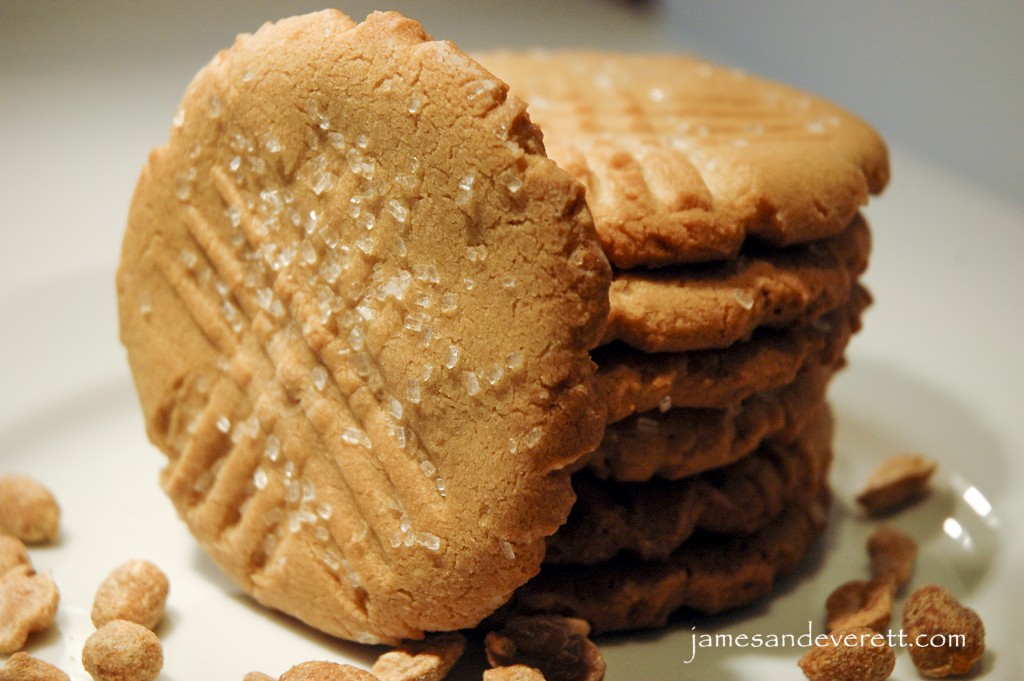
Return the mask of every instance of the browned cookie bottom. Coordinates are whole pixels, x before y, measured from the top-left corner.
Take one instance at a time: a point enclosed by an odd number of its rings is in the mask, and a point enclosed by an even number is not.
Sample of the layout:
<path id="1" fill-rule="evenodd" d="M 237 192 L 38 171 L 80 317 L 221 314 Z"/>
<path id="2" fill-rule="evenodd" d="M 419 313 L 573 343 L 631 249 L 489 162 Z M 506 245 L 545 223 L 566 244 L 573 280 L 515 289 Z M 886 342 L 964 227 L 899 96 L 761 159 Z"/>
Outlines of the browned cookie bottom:
<path id="1" fill-rule="evenodd" d="M 699 530 L 725 534 L 749 534 L 757 531 L 777 517 L 790 502 L 810 499 L 824 488 L 832 456 L 832 420 L 827 405 L 821 404 L 816 417 L 793 444 L 765 443 L 754 453 L 731 465 L 678 481 L 655 480 L 638 483 L 621 483 L 598 479 L 586 472 L 577 473 L 573 480 L 577 500 L 566 524 L 549 539 L 545 563 L 551 565 L 596 565 L 609 560 L 622 552 L 646 560 L 664 560 Z"/>
<path id="2" fill-rule="evenodd" d="M 665 561 L 648 561 L 622 557 L 597 566 L 545 566 L 539 575 L 516 592 L 506 612 L 559 614 L 587 620 L 595 633 L 638 629 L 663 626 L 671 614 L 684 607 L 711 614 L 739 607 L 769 594 L 779 576 L 793 571 L 825 527 L 830 494 L 826 487 L 815 499 L 791 503 L 778 518 L 750 536 L 702 535 L 687 542 Z"/>

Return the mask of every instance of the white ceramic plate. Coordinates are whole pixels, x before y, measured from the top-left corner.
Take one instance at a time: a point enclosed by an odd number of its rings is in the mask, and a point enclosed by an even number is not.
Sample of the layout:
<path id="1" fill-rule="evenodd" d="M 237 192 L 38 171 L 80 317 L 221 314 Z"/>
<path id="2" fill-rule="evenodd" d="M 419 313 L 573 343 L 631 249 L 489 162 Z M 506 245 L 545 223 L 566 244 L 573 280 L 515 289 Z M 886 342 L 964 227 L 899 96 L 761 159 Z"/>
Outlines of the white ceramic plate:
<path id="1" fill-rule="evenodd" d="M 934 493 L 923 503 L 888 520 L 918 538 L 922 549 L 913 585 L 935 582 L 946 585 L 985 618 L 989 645 L 975 678 L 1021 678 L 1021 538 L 1024 434 L 1017 412 L 1024 404 L 1021 352 L 1023 279 L 1018 260 L 1024 253 L 1024 215 L 910 157 L 895 155 L 896 183 L 869 213 L 875 228 L 875 253 L 868 281 L 878 300 L 850 351 L 850 366 L 835 382 L 832 394 L 839 426 L 833 480 L 837 495 L 831 528 L 797 575 L 783 580 L 775 597 L 735 614 L 708 620 L 683 616 L 663 631 L 601 639 L 611 679 L 719 679 L 802 678 L 795 664 L 803 647 L 693 646 L 708 633 L 762 638 L 821 634 L 823 600 L 838 583 L 868 575 L 864 541 L 876 524 L 859 516 L 850 499 L 873 465 L 891 453 L 918 450 L 941 462 Z M 30 640 L 27 650 L 87 680 L 79 661 L 82 644 L 92 630 L 88 615 L 95 588 L 111 568 L 130 558 L 147 558 L 164 568 L 172 583 L 167 617 L 158 630 L 165 647 L 164 680 L 239 679 L 250 670 L 276 674 L 307 659 L 347 660 L 367 667 L 381 650 L 332 640 L 248 600 L 197 548 L 156 483 L 163 456 L 148 444 L 116 333 L 112 264 L 99 270 L 50 282 L 0 301 L 0 471 L 32 474 L 50 485 L 63 506 L 63 534 L 57 545 L 30 550 L 37 569 L 52 571 L 63 595 L 55 628 Z M 918 679 L 905 651 L 898 651 L 897 679 Z M 459 667 L 458 678 L 479 678 L 479 652 Z"/>

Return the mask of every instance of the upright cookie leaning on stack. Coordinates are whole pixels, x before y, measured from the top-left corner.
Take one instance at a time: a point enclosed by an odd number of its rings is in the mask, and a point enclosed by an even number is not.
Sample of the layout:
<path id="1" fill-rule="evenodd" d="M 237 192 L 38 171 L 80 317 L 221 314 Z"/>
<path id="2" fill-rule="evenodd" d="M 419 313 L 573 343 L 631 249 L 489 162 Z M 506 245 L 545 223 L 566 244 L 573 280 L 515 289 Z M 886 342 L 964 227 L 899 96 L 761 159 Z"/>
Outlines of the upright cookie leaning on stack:
<path id="1" fill-rule="evenodd" d="M 256 599 L 336 636 L 370 643 L 420 637 L 424 631 L 473 627 L 538 571 L 548 537 L 564 522 L 573 500 L 568 467 L 599 442 L 605 418 L 593 391 L 590 351 L 599 341 L 608 315 L 609 270 L 579 184 L 545 157 L 539 132 L 503 83 L 448 43 L 432 41 L 416 23 L 393 13 L 373 14 L 358 25 L 339 12 L 329 11 L 270 24 L 221 53 L 197 75 L 185 94 L 167 144 L 151 153 L 132 202 L 117 281 L 121 330 L 151 440 L 169 457 L 160 481 L 196 538 L 224 571 Z"/>
<path id="2" fill-rule="evenodd" d="M 528 103 L 553 159 L 584 183 L 602 244 L 614 267 L 609 325 L 596 352 L 598 390 L 609 410 L 609 428 L 597 451 L 578 464 L 573 483 L 580 497 L 566 525 L 552 538 L 542 574 L 520 589 L 508 610 L 569 614 L 588 620 L 596 632 L 661 625 L 680 606 L 718 613 L 769 593 L 778 575 L 794 568 L 824 525 L 829 493 L 826 477 L 831 456 L 831 423 L 824 392 L 869 299 L 857 280 L 867 265 L 870 233 L 858 210 L 871 193 L 879 193 L 888 180 L 887 152 L 878 134 L 850 114 L 799 91 L 685 57 L 541 52 L 476 55 Z"/>

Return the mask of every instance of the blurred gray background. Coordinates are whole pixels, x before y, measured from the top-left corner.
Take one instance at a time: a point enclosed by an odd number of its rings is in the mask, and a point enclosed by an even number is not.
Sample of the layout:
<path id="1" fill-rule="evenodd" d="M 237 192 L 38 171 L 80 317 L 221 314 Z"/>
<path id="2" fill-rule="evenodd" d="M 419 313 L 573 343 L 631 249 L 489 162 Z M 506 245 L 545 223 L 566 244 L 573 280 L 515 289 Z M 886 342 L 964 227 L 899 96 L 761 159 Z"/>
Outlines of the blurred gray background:
<path id="1" fill-rule="evenodd" d="M 455 2 L 395 0 L 388 4 L 349 0 L 337 6 L 357 20 L 376 8 L 393 8 L 419 19 L 436 38 L 451 39 L 464 48 L 543 46 L 648 51 L 685 51 L 802 87 L 836 101 L 874 124 L 892 145 L 956 174 L 1019 208 L 1024 205 L 1024 4 L 1018 0 L 782 0 L 777 2 L 657 0 L 464 0 Z M 4 246 L 0 262 L 5 274 L 20 282 L 38 277 L 37 267 L 17 254 L 43 247 L 58 229 L 63 247 L 53 264 L 73 268 L 87 258 L 113 264 L 132 187 L 149 148 L 162 142 L 179 97 L 195 71 L 239 32 L 253 31 L 264 21 L 324 7 L 321 2 L 179 0 L 174 2 L 4 0 L 0 5 L 0 192 Z M 896 166 L 891 191 L 898 191 L 900 174 Z"/>

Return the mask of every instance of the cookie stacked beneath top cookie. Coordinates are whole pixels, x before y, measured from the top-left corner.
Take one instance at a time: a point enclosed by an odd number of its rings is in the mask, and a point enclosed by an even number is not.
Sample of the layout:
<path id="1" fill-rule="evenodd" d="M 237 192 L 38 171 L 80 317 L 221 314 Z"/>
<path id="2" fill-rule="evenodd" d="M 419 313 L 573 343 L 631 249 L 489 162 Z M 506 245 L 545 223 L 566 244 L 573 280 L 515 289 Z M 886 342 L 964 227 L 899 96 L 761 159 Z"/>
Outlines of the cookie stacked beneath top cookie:
<path id="1" fill-rule="evenodd" d="M 602 443 L 573 476 L 578 499 L 568 521 L 550 541 L 542 574 L 517 592 L 515 608 L 569 614 L 589 620 L 596 632 L 659 625 L 680 606 L 717 613 L 768 593 L 777 575 L 793 569 L 824 525 L 833 429 L 824 393 L 870 298 L 857 281 L 867 264 L 870 231 L 858 208 L 889 179 L 885 145 L 868 126 L 836 107 L 792 89 L 688 58 L 538 52 L 481 54 L 481 62 L 508 82 L 542 128 L 549 156 L 585 184 L 601 243 L 614 268 L 608 328 L 596 352 L 598 393 L 609 409 L 609 425 Z"/>

